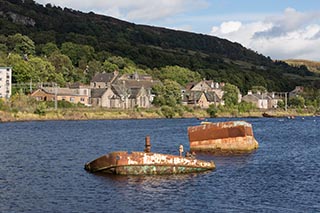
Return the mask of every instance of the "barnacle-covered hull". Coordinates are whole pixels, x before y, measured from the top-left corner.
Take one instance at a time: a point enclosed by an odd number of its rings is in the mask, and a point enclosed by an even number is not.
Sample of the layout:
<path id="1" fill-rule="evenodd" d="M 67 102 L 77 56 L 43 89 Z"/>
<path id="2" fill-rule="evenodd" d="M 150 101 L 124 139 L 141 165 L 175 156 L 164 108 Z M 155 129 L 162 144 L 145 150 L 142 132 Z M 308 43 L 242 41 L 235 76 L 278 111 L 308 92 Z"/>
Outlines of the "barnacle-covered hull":
<path id="1" fill-rule="evenodd" d="M 92 172 L 103 172 L 116 174 L 123 175 L 152 175 L 175 174 L 190 173 L 197 172 L 201 172 L 215 169 L 215 163 L 196 159 L 191 157 L 183 157 L 172 155 L 163 154 L 148 152 L 150 153 L 142 152 L 134 152 L 130 153 L 126 152 L 113 152 L 106 155 L 100 157 L 86 164 L 85 167 L 86 170 Z"/>
<path id="2" fill-rule="evenodd" d="M 205 122 L 204 124 L 197 126 L 193 126 L 188 128 L 188 134 L 190 146 L 190 151 L 202 151 L 218 153 L 237 153 L 250 152 L 258 148 L 258 143 L 254 137 L 252 127 L 252 125 L 244 121 L 231 121 L 229 122 L 223 122 L 215 123 Z"/>

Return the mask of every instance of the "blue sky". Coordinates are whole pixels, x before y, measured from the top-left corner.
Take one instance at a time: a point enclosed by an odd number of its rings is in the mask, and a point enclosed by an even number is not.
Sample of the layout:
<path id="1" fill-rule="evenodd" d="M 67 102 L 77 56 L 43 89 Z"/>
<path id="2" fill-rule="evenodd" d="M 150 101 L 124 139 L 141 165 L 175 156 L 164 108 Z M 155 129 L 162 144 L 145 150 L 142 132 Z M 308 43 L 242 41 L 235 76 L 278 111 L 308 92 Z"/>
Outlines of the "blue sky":
<path id="1" fill-rule="evenodd" d="M 143 24 L 211 35 L 227 39 L 233 42 L 237 42 L 246 47 L 270 57 L 273 59 L 285 59 L 294 58 L 314 60 L 320 61 L 320 0 L 244 0 L 160 0 L 156 1 L 144 0 L 93 0 L 89 1 L 69 0 L 35 0 L 41 4 L 50 3 L 57 6 L 70 8 L 86 12 L 91 11 L 95 13 L 110 16 L 138 24 Z"/>

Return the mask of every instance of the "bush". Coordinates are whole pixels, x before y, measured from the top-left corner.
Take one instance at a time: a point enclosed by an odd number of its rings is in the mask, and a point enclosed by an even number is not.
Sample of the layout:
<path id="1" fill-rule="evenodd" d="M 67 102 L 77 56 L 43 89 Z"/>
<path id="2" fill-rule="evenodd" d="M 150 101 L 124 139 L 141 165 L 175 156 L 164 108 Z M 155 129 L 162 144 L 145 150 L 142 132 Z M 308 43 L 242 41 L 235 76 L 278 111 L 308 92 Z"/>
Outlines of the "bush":
<path id="1" fill-rule="evenodd" d="M 249 112 L 256 108 L 252 103 L 242 102 L 238 105 L 238 112 L 241 113 Z"/>
<path id="2" fill-rule="evenodd" d="M 172 118 L 175 114 L 174 110 L 170 107 L 166 105 L 164 106 L 162 106 L 161 109 L 162 114 L 167 118 Z"/>
<path id="3" fill-rule="evenodd" d="M 44 102 L 40 102 L 37 106 L 34 112 L 36 114 L 41 115 L 45 115 L 45 111 L 47 107 L 46 103 Z"/>
<path id="4" fill-rule="evenodd" d="M 216 115 L 218 111 L 217 107 L 213 104 L 211 104 L 207 110 L 207 112 L 211 118 L 216 117 Z"/>

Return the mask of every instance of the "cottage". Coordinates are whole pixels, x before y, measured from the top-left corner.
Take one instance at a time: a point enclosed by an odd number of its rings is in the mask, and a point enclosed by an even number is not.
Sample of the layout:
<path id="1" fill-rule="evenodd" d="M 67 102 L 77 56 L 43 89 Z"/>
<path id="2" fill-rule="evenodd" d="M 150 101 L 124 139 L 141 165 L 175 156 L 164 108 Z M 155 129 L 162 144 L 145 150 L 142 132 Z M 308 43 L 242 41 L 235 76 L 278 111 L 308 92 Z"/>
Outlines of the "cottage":
<path id="1" fill-rule="evenodd" d="M 220 105 L 224 105 L 224 102 L 222 98 L 224 93 L 223 88 L 225 84 L 212 81 L 213 80 L 203 80 L 199 82 L 192 82 L 188 84 L 187 84 L 185 89 L 182 89 L 182 104 L 194 106 L 198 106 L 202 108 L 208 108 L 210 104 Z"/>
<path id="2" fill-rule="evenodd" d="M 201 108 L 209 108 L 209 105 L 213 104 L 218 105 L 224 102 L 219 98 L 215 92 L 210 92 L 212 91 L 207 92 L 203 91 L 190 91 L 183 94 L 183 96 L 182 103 L 186 105 L 195 106 L 197 106 Z"/>
<path id="3" fill-rule="evenodd" d="M 242 97 L 242 101 L 249 102 L 247 103 L 252 103 L 259 109 L 266 109 L 277 108 L 278 102 L 280 100 L 281 100 L 280 98 L 275 96 L 275 93 L 262 93 L 258 91 L 257 93 L 251 93 L 253 92 L 249 90 L 247 95 L 246 95 Z"/>
<path id="4" fill-rule="evenodd" d="M 63 100 L 76 104 L 80 103 L 85 105 L 89 105 L 90 91 L 91 90 L 87 88 L 75 89 L 66 88 L 50 87 L 41 87 L 30 94 L 30 96 L 35 98 L 36 100 L 41 101 L 46 101 Z"/>

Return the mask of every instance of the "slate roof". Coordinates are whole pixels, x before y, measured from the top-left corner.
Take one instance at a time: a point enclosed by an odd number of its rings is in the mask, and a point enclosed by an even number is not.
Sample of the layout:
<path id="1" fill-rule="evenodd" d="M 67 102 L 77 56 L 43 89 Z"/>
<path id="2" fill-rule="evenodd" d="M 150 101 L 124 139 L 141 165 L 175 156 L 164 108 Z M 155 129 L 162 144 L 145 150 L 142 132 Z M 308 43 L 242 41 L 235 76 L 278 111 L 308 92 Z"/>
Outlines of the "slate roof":
<path id="1" fill-rule="evenodd" d="M 105 88 L 99 88 L 95 89 L 91 89 L 91 98 L 101 98 L 107 89 Z"/>
<path id="2" fill-rule="evenodd" d="M 209 102 L 221 102 L 221 100 L 217 95 L 215 92 L 210 92 L 212 91 L 207 92 L 199 91 L 191 91 L 193 92 L 188 92 L 184 94 L 183 99 L 184 102 L 190 102 L 188 103 L 198 102 L 201 97 L 203 93 L 205 94 L 206 98 Z"/>
<path id="3" fill-rule="evenodd" d="M 114 73 L 98 73 L 92 78 L 91 82 L 102 82 L 106 83 L 109 82 L 113 83 L 112 82 L 116 76 Z"/>
<path id="4" fill-rule="evenodd" d="M 55 89 L 57 89 L 57 94 L 61 96 L 62 95 L 78 96 L 78 95 L 80 96 L 78 89 L 63 88 L 47 87 L 42 87 L 41 89 L 45 92 L 49 94 L 55 94 Z"/>

